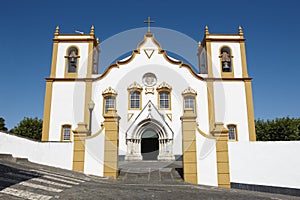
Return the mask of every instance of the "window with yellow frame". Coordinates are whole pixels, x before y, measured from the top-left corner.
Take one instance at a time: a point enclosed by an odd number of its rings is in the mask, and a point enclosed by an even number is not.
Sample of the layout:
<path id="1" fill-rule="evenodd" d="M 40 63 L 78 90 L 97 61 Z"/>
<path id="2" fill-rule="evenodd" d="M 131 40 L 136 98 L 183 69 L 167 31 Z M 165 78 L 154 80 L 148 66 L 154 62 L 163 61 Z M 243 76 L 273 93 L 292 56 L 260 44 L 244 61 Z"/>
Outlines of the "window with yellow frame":
<path id="1" fill-rule="evenodd" d="M 193 113 L 196 113 L 196 100 L 197 92 L 193 89 L 190 87 L 186 88 L 182 93 L 183 99 L 183 108 L 184 110 L 191 109 L 192 109 Z"/>
<path id="2" fill-rule="evenodd" d="M 104 99 L 103 100 L 103 114 L 105 115 L 107 114 L 109 109 L 111 108 L 116 109 L 116 99 L 117 93 L 112 87 L 108 87 L 108 88 L 104 90 L 102 94 Z"/>
<path id="3" fill-rule="evenodd" d="M 71 141 L 71 131 L 72 133 L 71 125 L 67 124 L 63 124 L 65 125 L 62 125 L 61 136 L 61 141 Z"/>
<path id="4" fill-rule="evenodd" d="M 142 107 L 142 91 L 143 89 L 141 85 L 136 82 L 134 82 L 127 88 L 128 92 L 128 108 L 132 110 L 140 110 Z"/>
<path id="5" fill-rule="evenodd" d="M 162 82 L 162 83 L 158 85 L 157 89 L 158 95 L 158 108 L 161 109 L 171 109 L 171 93 L 172 87 L 168 84 L 166 82 Z"/>
<path id="6" fill-rule="evenodd" d="M 233 141 L 237 141 L 238 137 L 237 139 L 237 126 L 234 124 L 228 124 L 227 127 L 229 132 L 228 133 L 228 140 Z"/>

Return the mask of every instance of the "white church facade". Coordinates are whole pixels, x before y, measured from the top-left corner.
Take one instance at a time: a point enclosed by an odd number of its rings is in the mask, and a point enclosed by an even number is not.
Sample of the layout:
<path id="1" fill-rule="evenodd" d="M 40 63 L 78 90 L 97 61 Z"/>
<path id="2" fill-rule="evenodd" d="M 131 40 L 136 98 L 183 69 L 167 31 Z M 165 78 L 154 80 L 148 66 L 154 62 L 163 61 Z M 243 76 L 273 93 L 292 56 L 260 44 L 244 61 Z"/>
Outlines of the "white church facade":
<path id="1" fill-rule="evenodd" d="M 251 141 L 255 140 L 252 97 L 247 85 L 252 79 L 248 77 L 245 54 L 244 38 L 240 28 L 240 34 L 224 35 L 207 34 L 198 49 L 200 71 L 205 73 L 196 74 L 190 66 L 167 55 L 151 33 L 146 33 L 144 39 L 133 52 L 131 56 L 112 65 L 102 74 L 97 73 L 97 60 L 100 50 L 100 46 L 92 30 L 91 34 L 83 35 L 56 34 L 54 44 L 51 76 L 47 80 L 47 85 L 51 85 L 51 95 L 46 95 L 45 118 L 43 137 L 43 141 L 60 141 L 71 140 L 72 136 L 67 132 L 77 127 L 77 123 L 84 122 L 89 125 L 89 113 L 88 104 L 91 99 L 95 104 L 92 117 L 97 116 L 104 116 L 109 108 L 115 108 L 120 119 L 119 146 L 127 151 L 119 153 L 130 159 L 142 159 L 140 146 L 143 133 L 148 130 L 154 131 L 149 136 L 158 137 L 160 153 L 158 159 L 174 159 L 174 155 L 182 155 L 180 118 L 186 108 L 191 108 L 197 116 L 198 125 L 204 132 L 209 132 L 212 128 L 210 123 L 214 121 L 222 122 L 232 131 L 231 140 L 242 141 Z M 96 122 L 92 128 L 92 133 L 98 130 L 100 124 Z"/>
<path id="2" fill-rule="evenodd" d="M 117 159 L 132 160 L 169 160 L 181 159 L 187 148 L 193 146 L 193 141 L 189 144 L 185 144 L 184 132 L 190 128 L 183 125 L 185 112 L 194 119 L 197 128 L 209 138 L 216 127 L 216 122 L 229 132 L 228 141 L 255 141 L 255 132 L 252 97 L 251 80 L 248 76 L 246 62 L 245 41 L 241 27 L 237 34 L 210 34 L 207 27 L 203 41 L 198 46 L 198 50 L 199 69 L 197 74 L 189 65 L 169 56 L 150 31 L 144 34 L 144 38 L 130 56 L 107 67 L 104 73 L 98 74 L 99 55 L 101 47 L 92 27 L 90 34 L 60 34 L 57 27 L 54 39 L 52 64 L 50 77 L 46 79 L 46 92 L 42 141 L 57 141 L 66 142 L 75 140 L 73 132 L 81 123 L 87 130 L 87 138 L 96 136 L 103 127 L 105 118 L 114 115 L 117 132 Z M 87 155 L 85 152 L 85 164 Z"/>

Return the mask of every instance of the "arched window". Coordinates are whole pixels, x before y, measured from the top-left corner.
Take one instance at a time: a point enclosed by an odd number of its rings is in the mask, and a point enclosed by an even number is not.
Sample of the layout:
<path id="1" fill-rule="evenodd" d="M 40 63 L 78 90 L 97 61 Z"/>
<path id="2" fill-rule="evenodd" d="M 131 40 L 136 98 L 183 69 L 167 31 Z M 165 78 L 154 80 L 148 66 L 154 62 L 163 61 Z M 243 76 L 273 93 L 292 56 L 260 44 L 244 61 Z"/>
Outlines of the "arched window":
<path id="1" fill-rule="evenodd" d="M 193 113 L 196 113 L 196 98 L 197 92 L 193 89 L 190 87 L 189 87 L 182 92 L 184 103 L 183 107 L 185 111 L 186 110 L 191 109 Z"/>
<path id="2" fill-rule="evenodd" d="M 235 124 L 231 124 L 227 125 L 227 127 L 229 132 L 228 133 L 228 138 L 229 140 L 233 140 L 236 141 L 237 139 L 237 129 Z"/>
<path id="3" fill-rule="evenodd" d="M 135 82 L 131 84 L 127 89 L 129 93 L 129 103 L 128 108 L 131 109 L 141 109 L 142 105 L 141 106 L 142 99 L 142 95 L 141 93 L 143 89 L 141 85 L 139 83 Z"/>
<path id="4" fill-rule="evenodd" d="M 62 133 L 61 140 L 64 141 L 70 141 L 71 139 L 71 125 L 63 125 L 62 128 Z"/>
<path id="5" fill-rule="evenodd" d="M 77 72 L 78 58 L 79 58 L 78 53 L 78 49 L 75 47 L 71 47 L 68 49 L 67 62 L 68 62 L 67 65 L 67 72 L 70 73 L 75 73 Z"/>
<path id="6" fill-rule="evenodd" d="M 112 87 L 108 87 L 108 88 L 104 90 L 102 94 L 104 98 L 103 105 L 103 114 L 107 114 L 109 109 L 116 109 L 116 99 L 117 93 Z"/>
<path id="7" fill-rule="evenodd" d="M 157 88 L 158 94 L 158 108 L 161 109 L 171 109 L 171 91 L 172 89 L 170 85 L 165 82 L 160 83 Z"/>
<path id="8" fill-rule="evenodd" d="M 232 58 L 231 51 L 229 47 L 223 47 L 222 46 L 220 54 L 221 53 L 220 57 L 221 59 L 222 72 L 232 72 Z"/>

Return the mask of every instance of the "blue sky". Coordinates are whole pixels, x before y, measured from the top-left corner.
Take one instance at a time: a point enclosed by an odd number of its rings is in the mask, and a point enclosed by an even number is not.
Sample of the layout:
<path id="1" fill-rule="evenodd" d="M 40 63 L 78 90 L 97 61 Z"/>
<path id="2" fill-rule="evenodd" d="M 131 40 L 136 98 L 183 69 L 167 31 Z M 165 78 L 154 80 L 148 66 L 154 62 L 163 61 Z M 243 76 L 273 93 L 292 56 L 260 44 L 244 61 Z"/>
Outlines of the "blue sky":
<path id="1" fill-rule="evenodd" d="M 156 21 L 154 26 L 171 29 L 181 32 L 198 41 L 203 38 L 205 24 L 208 25 L 211 33 L 237 33 L 238 25 L 242 25 L 246 39 L 247 62 L 249 74 L 253 79 L 253 90 L 255 113 L 255 118 L 269 119 L 283 116 L 300 117 L 299 102 L 300 98 L 299 87 L 300 61 L 299 57 L 300 35 L 300 1 L 294 0 L 277 1 L 239 0 L 216 1 L 186 0 L 160 1 L 154 0 L 148 1 L 126 1 L 122 0 L 98 1 L 82 1 L 77 0 L 67 1 L 35 1 L 31 0 L 23 1 L 9 0 L 11 1 L 1 1 L 0 12 L 0 54 L 1 62 L 0 67 L 1 71 L 0 76 L 1 91 L 0 102 L 0 117 L 4 117 L 8 128 L 12 128 L 25 117 L 43 117 L 43 104 L 45 88 L 45 78 L 49 76 L 50 72 L 53 32 L 58 24 L 62 33 L 73 33 L 77 29 L 88 33 L 91 25 L 95 25 L 95 33 L 102 41 L 116 34 L 129 29 L 144 27 L 143 21 L 149 16 Z"/>

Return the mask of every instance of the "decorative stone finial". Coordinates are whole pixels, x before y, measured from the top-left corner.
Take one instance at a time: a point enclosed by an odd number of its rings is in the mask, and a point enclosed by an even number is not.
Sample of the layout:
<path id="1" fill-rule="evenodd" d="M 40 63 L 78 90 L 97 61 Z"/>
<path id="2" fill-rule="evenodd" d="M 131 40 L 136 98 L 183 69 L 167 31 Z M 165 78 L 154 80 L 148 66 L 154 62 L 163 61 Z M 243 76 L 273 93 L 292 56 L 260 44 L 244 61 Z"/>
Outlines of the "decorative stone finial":
<path id="1" fill-rule="evenodd" d="M 100 42 L 99 38 L 96 38 L 97 44 L 100 44 Z"/>
<path id="2" fill-rule="evenodd" d="M 57 26 L 55 31 L 55 35 L 59 35 L 59 26 Z"/>
<path id="3" fill-rule="evenodd" d="M 91 26 L 90 35 L 94 35 L 94 25 Z"/>
<path id="4" fill-rule="evenodd" d="M 209 34 L 209 30 L 207 25 L 206 24 L 205 31 L 205 35 L 208 35 Z"/>
<path id="5" fill-rule="evenodd" d="M 238 31 L 239 35 L 243 36 L 241 35 L 243 35 L 243 31 L 241 26 L 239 26 Z"/>

